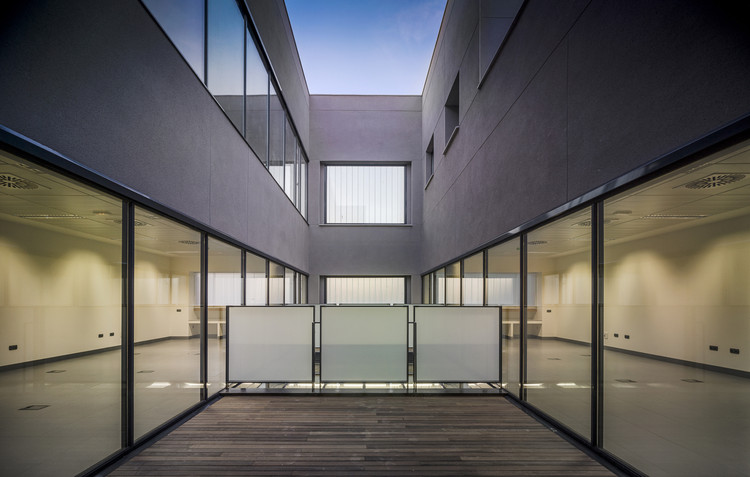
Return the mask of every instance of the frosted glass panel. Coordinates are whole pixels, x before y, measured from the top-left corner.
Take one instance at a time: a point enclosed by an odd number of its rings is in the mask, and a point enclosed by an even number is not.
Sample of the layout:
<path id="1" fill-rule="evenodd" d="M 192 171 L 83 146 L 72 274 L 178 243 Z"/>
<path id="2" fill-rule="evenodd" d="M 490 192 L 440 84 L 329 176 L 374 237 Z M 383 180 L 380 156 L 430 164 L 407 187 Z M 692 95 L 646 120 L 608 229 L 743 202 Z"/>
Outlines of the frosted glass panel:
<path id="1" fill-rule="evenodd" d="M 326 382 L 405 382 L 407 377 L 407 326 L 408 308 L 403 306 L 393 307 L 386 306 L 376 307 L 331 307 L 321 306 L 321 381 Z"/>
<path id="2" fill-rule="evenodd" d="M 312 330 L 311 326 L 314 316 L 314 306 L 295 307 L 229 307 L 229 382 L 310 382 L 312 378 Z"/>
<path id="3" fill-rule="evenodd" d="M 417 327 L 417 381 L 422 382 L 499 382 L 500 376 L 500 307 L 425 307 L 415 306 L 414 310 Z"/>
<path id="4" fill-rule="evenodd" d="M 406 197 L 405 166 L 368 166 L 362 165 L 340 166 L 328 165 L 326 169 L 326 223 L 405 224 L 405 203 Z"/>

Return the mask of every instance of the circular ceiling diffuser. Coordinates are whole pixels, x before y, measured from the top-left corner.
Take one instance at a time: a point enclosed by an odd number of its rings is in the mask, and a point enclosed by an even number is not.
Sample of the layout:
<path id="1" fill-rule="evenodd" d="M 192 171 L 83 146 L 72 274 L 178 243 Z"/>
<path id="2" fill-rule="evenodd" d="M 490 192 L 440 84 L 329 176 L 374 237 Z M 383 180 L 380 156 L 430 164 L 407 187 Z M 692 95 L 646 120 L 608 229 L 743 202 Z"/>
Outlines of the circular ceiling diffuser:
<path id="1" fill-rule="evenodd" d="M 29 190 L 33 190 L 38 188 L 38 185 L 32 182 L 11 174 L 0 174 L 0 186 L 12 189 Z"/>
<path id="2" fill-rule="evenodd" d="M 685 188 L 692 189 L 709 189 L 724 186 L 742 180 L 746 177 L 745 174 L 733 173 L 717 173 L 685 184 Z"/>

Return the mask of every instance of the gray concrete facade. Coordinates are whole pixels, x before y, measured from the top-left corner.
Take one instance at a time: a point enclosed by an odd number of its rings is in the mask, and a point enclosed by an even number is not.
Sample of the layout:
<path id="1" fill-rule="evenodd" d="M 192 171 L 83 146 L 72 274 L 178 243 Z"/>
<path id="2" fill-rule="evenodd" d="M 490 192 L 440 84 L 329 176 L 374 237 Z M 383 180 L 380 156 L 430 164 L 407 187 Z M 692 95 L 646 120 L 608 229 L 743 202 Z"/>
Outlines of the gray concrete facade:
<path id="1" fill-rule="evenodd" d="M 750 39 L 741 9 L 730 2 L 674 1 L 655 2 L 629 2 L 626 8 L 618 2 L 577 0 L 554 2 L 528 0 L 480 88 L 479 84 L 480 18 L 482 0 L 449 0 L 423 94 L 422 153 L 434 135 L 435 174 L 424 194 L 423 272 L 483 245 L 522 224 L 628 172 L 729 123 L 750 112 L 750 91 L 746 87 L 750 64 Z M 444 155 L 445 141 L 443 106 L 456 76 L 460 77 L 459 131 Z"/>

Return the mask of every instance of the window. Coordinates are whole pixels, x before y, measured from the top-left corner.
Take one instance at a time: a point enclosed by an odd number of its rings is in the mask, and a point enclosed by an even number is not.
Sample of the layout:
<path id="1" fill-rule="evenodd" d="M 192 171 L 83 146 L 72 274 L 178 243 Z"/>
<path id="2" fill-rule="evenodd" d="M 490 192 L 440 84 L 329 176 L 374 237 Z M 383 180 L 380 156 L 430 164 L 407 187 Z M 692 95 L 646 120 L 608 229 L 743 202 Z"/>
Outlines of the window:
<path id="1" fill-rule="evenodd" d="M 244 101 L 244 66 L 245 28 L 244 19 L 234 0 L 214 0 L 208 3 L 208 72 L 206 80 L 207 86 L 232 122 L 239 131 L 243 131 Z"/>
<path id="2" fill-rule="evenodd" d="M 205 19 L 204 0 L 144 0 L 144 3 L 199 78 L 204 82 L 204 25 Z"/>
<path id="3" fill-rule="evenodd" d="M 285 113 L 280 100 L 273 83 L 269 81 L 269 147 L 267 168 L 278 184 L 283 188 L 284 180 L 284 147 L 285 117 Z"/>
<path id="4" fill-rule="evenodd" d="M 459 125 L 459 75 L 457 74 L 446 101 L 444 111 L 445 133 L 445 142 L 444 153 L 449 147 L 458 131 Z"/>
<path id="5" fill-rule="evenodd" d="M 445 304 L 450 305 L 461 305 L 461 261 L 457 261 L 445 267 L 445 284 L 446 288 L 445 293 Z"/>
<path id="6" fill-rule="evenodd" d="M 463 260 L 462 293 L 462 305 L 482 305 L 484 301 L 484 254 L 481 252 Z"/>
<path id="7" fill-rule="evenodd" d="M 425 153 L 425 171 L 426 185 L 429 184 L 434 172 L 434 135 L 430 139 L 428 146 Z"/>
<path id="8" fill-rule="evenodd" d="M 326 206 L 324 221 L 329 224 L 406 224 L 406 167 L 402 165 L 391 166 L 371 165 L 327 165 L 325 174 Z"/>
<path id="9" fill-rule="evenodd" d="M 482 0 L 480 10 L 479 47 L 480 86 L 484 79 L 507 36 L 520 9 L 524 0 Z"/>
<path id="10" fill-rule="evenodd" d="M 267 164 L 268 122 L 268 96 L 269 84 L 268 75 L 251 35 L 248 34 L 246 42 L 246 70 L 245 111 L 246 115 L 245 122 L 245 137 L 258 158 L 263 164 Z"/>
<path id="11" fill-rule="evenodd" d="M 246 290 L 245 305 L 265 305 L 267 300 L 267 288 L 266 259 L 246 251 L 246 260 L 245 283 Z"/>
<path id="12" fill-rule="evenodd" d="M 332 304 L 402 304 L 406 302 L 406 277 L 325 277 L 325 303 Z"/>

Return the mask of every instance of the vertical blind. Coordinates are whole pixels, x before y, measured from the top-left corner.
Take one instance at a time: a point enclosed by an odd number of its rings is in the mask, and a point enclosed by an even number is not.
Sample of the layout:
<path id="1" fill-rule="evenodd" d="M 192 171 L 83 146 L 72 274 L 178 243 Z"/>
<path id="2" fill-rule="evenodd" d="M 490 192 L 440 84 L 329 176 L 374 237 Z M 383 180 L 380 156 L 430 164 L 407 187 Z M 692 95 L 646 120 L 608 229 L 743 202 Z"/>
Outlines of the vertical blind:
<path id="1" fill-rule="evenodd" d="M 326 223 L 355 224 L 402 224 L 406 222 L 405 211 L 405 166 L 363 166 L 359 165 L 337 166 L 327 165 L 326 170 Z"/>

